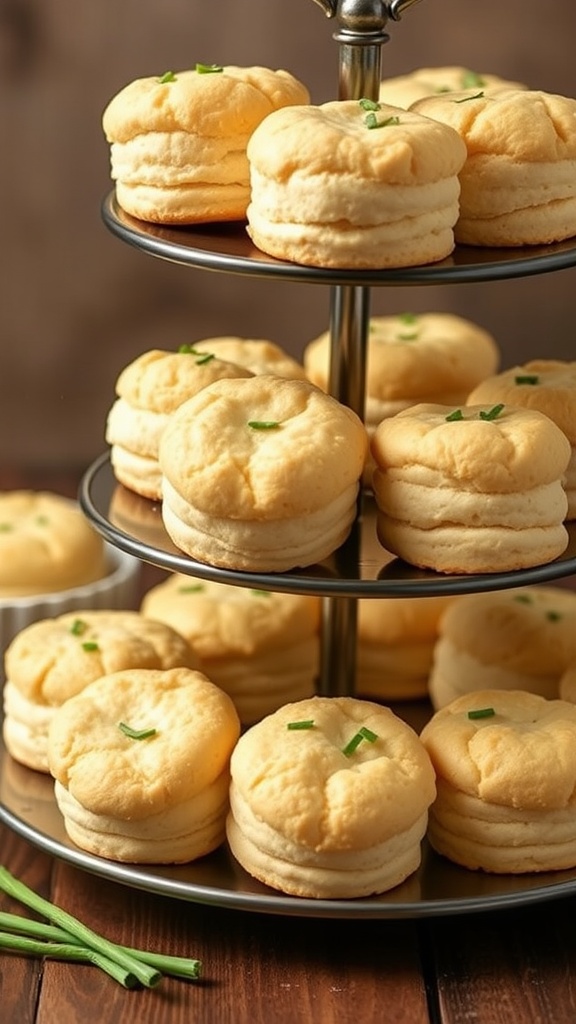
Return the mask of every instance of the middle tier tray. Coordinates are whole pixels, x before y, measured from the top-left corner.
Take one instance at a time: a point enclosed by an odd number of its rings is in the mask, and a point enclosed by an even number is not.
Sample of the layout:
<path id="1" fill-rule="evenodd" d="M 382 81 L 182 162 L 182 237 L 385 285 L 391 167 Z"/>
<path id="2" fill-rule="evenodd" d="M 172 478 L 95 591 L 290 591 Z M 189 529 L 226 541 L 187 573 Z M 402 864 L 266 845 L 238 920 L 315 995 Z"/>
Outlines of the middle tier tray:
<path id="1" fill-rule="evenodd" d="M 410 566 L 385 550 L 378 541 L 376 530 L 376 508 L 369 493 L 362 496 L 357 520 L 348 541 L 327 560 L 307 568 L 287 573 L 249 573 L 218 568 L 192 559 L 176 548 L 164 529 L 160 504 L 152 502 L 130 491 L 116 481 L 108 453 L 104 453 L 86 472 L 79 491 L 79 502 L 87 518 L 105 538 L 119 548 L 147 562 L 165 569 L 203 579 L 245 587 L 292 593 L 314 594 L 331 597 L 402 597 L 473 593 L 547 582 L 576 574 L 576 524 L 568 524 L 569 543 L 564 555 L 550 563 L 514 572 L 467 575 L 439 574 Z"/>

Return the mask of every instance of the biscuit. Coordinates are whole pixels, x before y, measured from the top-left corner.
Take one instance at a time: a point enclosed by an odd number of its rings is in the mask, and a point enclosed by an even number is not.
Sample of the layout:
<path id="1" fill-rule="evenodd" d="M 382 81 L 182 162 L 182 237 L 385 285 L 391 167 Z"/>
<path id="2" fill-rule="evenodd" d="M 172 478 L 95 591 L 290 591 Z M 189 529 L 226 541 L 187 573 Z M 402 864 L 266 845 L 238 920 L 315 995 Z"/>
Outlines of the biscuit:
<path id="1" fill-rule="evenodd" d="M 459 698 L 434 715 L 420 735 L 437 773 L 437 798 L 430 810 L 428 839 L 437 852 L 468 869 L 510 874 L 561 870 L 576 867 L 576 706 L 562 700 L 551 700 L 521 691 L 485 690 Z"/>
<path id="2" fill-rule="evenodd" d="M 193 580 L 181 574 L 173 574 L 147 592 L 141 606 L 142 614 L 167 623 L 183 635 L 198 658 L 198 668 L 233 699 L 242 724 L 249 725 L 271 713 L 283 704 L 314 695 L 319 668 L 320 626 L 321 601 L 313 596 L 280 593 L 236 587 L 216 582 Z"/>
<path id="3" fill-rule="evenodd" d="M 143 353 L 122 370 L 116 382 L 116 399 L 108 413 L 105 436 L 110 447 L 111 462 L 116 478 L 127 487 L 148 499 L 161 500 L 161 473 L 158 460 L 160 438 L 172 412 L 201 389 L 218 379 L 252 376 L 250 370 L 219 358 L 211 349 L 200 350 L 194 345 L 184 345 L 177 351 L 153 350 Z"/>
<path id="4" fill-rule="evenodd" d="M 568 508 L 562 480 L 570 459 L 570 446 L 564 434 L 549 418 L 538 411 L 507 406 L 467 406 L 457 409 L 435 404 L 419 404 L 381 422 L 373 436 L 371 448 L 377 466 L 372 479 L 378 509 L 377 532 L 383 547 L 411 564 L 445 573 L 488 573 L 515 570 L 546 563 L 564 553 L 569 537 L 563 522 Z"/>
<path id="5" fill-rule="evenodd" d="M 522 365 L 508 369 L 497 375 L 489 376 L 477 385 L 468 397 L 468 404 L 504 403 L 538 410 L 553 420 L 566 436 L 571 446 L 571 458 L 565 474 L 564 485 L 568 501 L 567 520 L 576 519 L 576 362 L 543 359 L 530 361 Z"/>
<path id="6" fill-rule="evenodd" d="M 277 376 L 298 379 L 307 379 L 305 370 L 301 363 L 293 358 L 278 345 L 265 339 L 253 339 L 231 336 L 204 339 L 193 346 L 201 351 L 211 351 L 219 358 L 247 368 L 254 374 L 272 374 Z"/>
<path id="7" fill-rule="evenodd" d="M 434 773 L 427 755 L 416 734 L 387 708 L 351 697 L 317 697 L 283 707 L 247 731 L 236 744 L 231 761 L 230 812 L 227 823 L 227 837 L 233 854 L 249 874 L 275 889 L 307 898 L 354 898 L 383 892 L 401 883 L 419 867 L 421 852 L 420 843 L 426 829 L 428 808 L 435 795 Z M 295 723 L 313 724 L 308 728 L 290 728 Z M 344 753 L 351 741 L 354 749 Z"/>
<path id="8" fill-rule="evenodd" d="M 357 668 L 356 691 L 361 696 L 387 701 L 419 699 L 428 695 L 428 683 L 441 617 L 454 598 L 438 596 L 434 597 L 392 598 L 374 598 L 358 600 L 357 651 Z"/>
<path id="9" fill-rule="evenodd" d="M 19 597 L 62 591 L 98 580 L 106 576 L 108 571 L 104 542 L 83 516 L 77 504 L 64 497 L 45 491 L 15 490 L 0 492 L 0 597 Z"/>
<path id="10" fill-rule="evenodd" d="M 412 105 L 410 109 L 428 117 L 435 118 L 456 130 L 466 144 L 467 157 L 459 176 L 461 187 L 459 217 L 454 229 L 456 240 L 461 243 L 482 246 L 519 246 L 545 244 L 564 240 L 576 234 L 576 99 L 539 91 L 523 90 L 505 90 L 493 93 L 472 89 L 465 92 L 425 98 Z"/>
<path id="11" fill-rule="evenodd" d="M 500 76 L 488 73 L 480 73 L 461 66 L 440 66 L 442 67 L 418 68 L 404 75 L 385 79 L 380 84 L 379 97 L 381 102 L 407 108 L 416 101 L 430 95 L 443 94 L 471 89 L 489 92 L 506 88 L 523 89 L 527 87 L 520 83 L 501 78 Z"/>
<path id="12" fill-rule="evenodd" d="M 551 586 L 520 587 L 497 592 L 468 595 L 457 597 L 442 616 L 429 679 L 430 697 L 435 708 L 441 708 L 457 697 L 481 689 L 525 690 L 550 699 L 558 698 L 560 680 L 565 670 L 576 658 L 576 594 L 565 588 Z"/>
<path id="13" fill-rule="evenodd" d="M 249 172 L 246 147 L 252 132 L 267 115 L 283 106 L 310 102 L 307 88 L 287 71 L 262 67 L 208 66 L 197 65 L 196 69 L 138 79 L 125 86 L 107 105 L 102 120 L 104 133 L 110 145 L 111 167 L 118 203 L 128 213 L 144 221 L 171 224 L 240 220 L 244 219 L 250 195 Z"/>
<path id="14" fill-rule="evenodd" d="M 239 734 L 239 722 L 231 699 L 202 674 L 186 667 L 165 670 L 137 669 L 122 671 L 101 677 L 62 705 L 53 717 L 49 735 L 49 766 L 55 781 L 55 794 L 70 840 L 86 851 L 116 861 L 146 863 L 183 863 L 205 855 L 223 843 L 228 802 L 229 759 Z"/>
<path id="15" fill-rule="evenodd" d="M 357 269 L 411 266 L 441 260 L 450 254 L 454 246 L 453 227 L 458 217 L 459 172 L 466 158 L 466 148 L 457 132 L 434 120 L 387 105 L 371 104 L 368 110 L 362 101 L 333 101 L 322 105 L 286 108 L 268 116 L 253 134 L 247 147 L 251 179 L 251 200 L 247 211 L 248 231 L 257 247 L 275 257 L 310 266 Z"/>
<path id="16" fill-rule="evenodd" d="M 134 611 L 100 610 L 86 610 L 66 614 L 34 623 L 17 634 L 5 653 L 6 683 L 4 689 L 4 715 L 3 731 L 6 748 L 14 758 L 29 767 L 46 772 L 48 768 L 47 749 L 49 724 L 57 708 L 97 678 L 123 669 L 134 668 L 166 669 L 180 666 L 196 668 L 198 661 L 186 640 L 174 629 L 165 623 L 148 619 Z"/>
<path id="17" fill-rule="evenodd" d="M 180 549 L 197 560 L 229 569 L 274 572 L 313 564 L 335 551 L 348 536 L 356 514 L 356 500 L 368 443 L 365 429 L 357 414 L 307 382 L 259 375 L 243 380 L 222 380 L 208 386 L 174 412 L 160 442 L 160 460 L 163 476 L 163 521 L 170 538 Z"/>

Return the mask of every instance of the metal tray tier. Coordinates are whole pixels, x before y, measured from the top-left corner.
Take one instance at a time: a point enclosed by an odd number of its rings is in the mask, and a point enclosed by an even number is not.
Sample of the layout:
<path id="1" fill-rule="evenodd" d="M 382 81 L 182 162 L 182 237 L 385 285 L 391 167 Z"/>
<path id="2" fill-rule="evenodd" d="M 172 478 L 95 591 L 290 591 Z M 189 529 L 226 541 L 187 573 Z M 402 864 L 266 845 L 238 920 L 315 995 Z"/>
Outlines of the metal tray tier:
<path id="1" fill-rule="evenodd" d="M 268 888 L 250 877 L 234 859 L 225 845 L 213 854 L 184 865 L 166 866 L 120 864 L 82 851 L 68 839 L 54 795 L 53 780 L 48 776 L 31 770 L 14 761 L 6 751 L 0 737 L 0 820 L 41 850 L 92 874 L 142 890 L 195 903 L 274 915 L 342 919 L 363 919 L 416 918 L 508 908 L 576 894 L 576 870 L 543 874 L 511 875 L 489 875 L 460 868 L 435 854 L 424 841 L 422 863 L 417 872 L 393 890 L 380 896 L 355 900 L 307 899 L 288 896 Z"/>
<path id="2" fill-rule="evenodd" d="M 387 286 L 468 283 L 528 276 L 565 269 L 576 265 L 576 237 L 554 245 L 499 249 L 457 246 L 451 256 L 437 263 L 423 266 L 382 270 L 338 270 L 304 266 L 275 259 L 258 250 L 249 238 L 244 223 L 224 223 L 186 227 L 169 227 L 138 221 L 120 208 L 112 190 L 102 204 L 102 215 L 106 226 L 123 241 L 149 254 L 171 262 L 214 271 L 261 277 L 270 277 L 316 284 L 350 286 Z"/>
<path id="3" fill-rule="evenodd" d="M 203 579 L 245 587 L 292 593 L 312 593 L 327 597 L 399 597 L 473 593 L 547 582 L 576 573 L 576 524 L 568 524 L 570 539 L 566 552 L 553 562 L 520 571 L 488 574 L 448 575 L 418 569 L 393 556 L 380 545 L 376 533 L 376 508 L 370 495 L 363 495 L 359 515 L 350 538 L 330 559 L 308 568 L 287 573 L 251 573 L 222 569 L 193 560 L 173 545 L 164 528 L 160 505 L 131 492 L 116 481 L 108 453 L 104 453 L 87 471 L 81 483 L 79 501 L 84 513 L 100 533 L 115 546 L 159 567 Z"/>

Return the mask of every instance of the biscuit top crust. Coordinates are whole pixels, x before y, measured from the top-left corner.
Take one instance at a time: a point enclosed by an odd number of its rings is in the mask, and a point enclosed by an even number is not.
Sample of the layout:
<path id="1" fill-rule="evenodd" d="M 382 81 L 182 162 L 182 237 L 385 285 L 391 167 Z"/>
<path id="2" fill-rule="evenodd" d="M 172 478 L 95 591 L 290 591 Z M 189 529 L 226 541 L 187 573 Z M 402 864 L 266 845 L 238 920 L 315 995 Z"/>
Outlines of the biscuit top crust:
<path id="1" fill-rule="evenodd" d="M 248 657 L 268 651 L 281 650 L 317 634 L 320 626 L 320 599 L 315 597 L 241 588 L 215 582 L 193 580 L 186 576 L 177 573 L 147 592 L 142 603 L 142 614 L 168 622 L 186 637 L 197 654 L 203 659 L 229 658 L 233 656 Z"/>
<path id="2" fill-rule="evenodd" d="M 174 629 L 161 622 L 148 619 L 136 612 L 109 610 L 86 611 L 73 612 L 34 623 L 18 633 L 6 651 L 5 662 L 7 678 L 27 699 L 35 703 L 57 706 L 99 677 L 128 668 L 146 668 L 165 669 L 181 666 L 197 668 L 197 659 L 186 640 Z"/>
<path id="3" fill-rule="evenodd" d="M 51 492 L 19 490 L 0 492 L 0 598 L 23 596 L 60 591 L 95 581 L 107 575 L 105 551 L 102 539 L 89 524 L 75 503 Z"/>
<path id="4" fill-rule="evenodd" d="M 481 663 L 487 665 L 499 665 L 510 671 L 531 674 L 560 674 L 570 664 L 576 661 L 576 594 L 566 588 L 539 586 L 516 588 L 504 591 L 462 596 L 453 601 L 441 620 L 441 634 L 449 639 L 458 650 L 467 652 Z"/>
<path id="5" fill-rule="evenodd" d="M 403 314 L 371 318 L 369 326 L 367 361 L 367 385 L 370 396 L 384 400 L 402 399 L 407 396 L 423 399 L 436 394 L 465 394 L 477 382 L 495 372 L 499 363 L 499 352 L 494 338 L 481 327 L 459 316 L 441 313 Z M 330 332 L 325 332 L 307 346 L 304 353 L 305 366 L 312 381 L 320 386 L 327 386 Z"/>
<path id="6" fill-rule="evenodd" d="M 576 442 L 576 362 L 570 362 L 554 360 L 532 360 L 522 365 L 513 367 L 499 374 L 487 378 L 478 385 L 469 396 L 468 400 L 471 404 L 503 402 L 507 404 L 536 409 L 545 414 L 557 424 L 573 444 Z"/>
<path id="7" fill-rule="evenodd" d="M 457 132 L 437 121 L 382 103 L 376 111 L 366 111 L 358 101 L 332 101 L 319 106 L 288 107 L 268 116 L 251 137 L 247 150 L 249 162 L 264 176 L 283 182 L 295 174 L 306 176 L 330 174 L 343 175 L 400 185 L 418 185 L 438 181 L 458 174 L 466 158 L 466 150 Z M 380 127 L 370 128 L 366 118 L 375 118 Z"/>
<path id="8" fill-rule="evenodd" d="M 435 777 L 428 757 L 416 734 L 386 707 L 352 698 L 326 698 L 316 697 L 285 706 L 252 727 L 239 741 L 232 755 L 231 766 L 233 785 L 257 817 L 289 839 L 316 851 L 365 849 L 378 844 L 410 827 L 427 809 L 435 795 Z M 373 742 L 363 740 L 349 757 L 342 750 L 363 726 L 377 737 Z M 313 728 L 289 730 L 288 723 L 312 720 Z"/>
<path id="9" fill-rule="evenodd" d="M 231 336 L 208 338 L 195 343 L 193 347 L 203 351 L 211 351 L 219 358 L 246 367 L 254 374 L 272 374 L 284 377 L 300 379 L 306 379 L 304 367 L 296 360 L 287 354 L 280 346 L 266 339 L 253 339 Z"/>
<path id="10" fill-rule="evenodd" d="M 386 79 L 381 82 L 380 91 L 381 98 L 387 102 L 399 102 L 403 107 L 425 96 L 463 90 L 498 89 L 506 88 L 523 89 L 528 87 L 520 83 L 505 79 L 491 73 L 480 73 L 462 66 L 443 66 L 418 68 L 404 75 Z"/>
<path id="11" fill-rule="evenodd" d="M 438 775 L 455 788 L 490 803 L 508 807 L 547 811 L 574 806 L 576 798 L 576 705 L 560 700 L 551 700 L 523 691 L 484 690 L 469 694 L 457 699 L 436 713 L 421 733 L 421 739 L 431 758 Z M 470 719 L 467 713 L 492 708 L 495 715 Z"/>
<path id="12" fill-rule="evenodd" d="M 576 159 L 576 99 L 541 91 L 521 90 L 505 90 L 488 94 L 480 90 L 471 89 L 460 93 L 430 97 L 417 101 L 410 109 L 428 117 L 435 118 L 455 129 L 465 142 L 469 156 L 481 154 L 501 155 L 518 162 L 553 162 Z"/>
<path id="13" fill-rule="evenodd" d="M 192 344 L 186 352 L 173 352 L 162 350 L 152 350 L 144 353 L 126 367 L 119 375 L 116 386 L 116 393 L 134 407 L 161 413 L 170 413 L 187 399 L 212 382 L 220 378 L 252 377 L 251 371 L 216 357 L 207 350 L 199 351 Z"/>
<path id="14" fill-rule="evenodd" d="M 264 117 L 278 108 L 293 104 L 309 103 L 309 93 L 306 86 L 285 70 L 274 70 L 258 66 L 248 67 L 224 66 L 220 72 L 204 74 L 192 69 L 176 72 L 170 81 L 161 81 L 162 76 L 137 79 L 126 85 L 108 104 L 103 114 L 102 125 L 107 141 L 124 143 L 143 133 L 181 131 L 204 137 L 217 139 L 227 136 L 249 136 Z"/>
<path id="15" fill-rule="evenodd" d="M 260 374 L 244 380 L 221 380 L 205 388 L 172 414 L 161 439 L 159 460 L 163 473 L 178 493 L 197 508 L 213 516 L 248 520 L 274 518 L 285 519 L 308 514 L 324 507 L 360 479 L 367 451 L 367 435 L 363 424 L 354 412 L 307 382 Z"/>
<path id="16" fill-rule="evenodd" d="M 181 667 L 164 671 L 140 669 L 107 675 L 95 681 L 56 710 L 50 728 L 48 748 L 51 773 L 83 806 L 95 814 L 140 820 L 162 812 L 194 797 L 228 770 L 229 758 L 240 731 L 239 720 L 231 699 L 200 672 Z M 139 739 L 128 737 L 119 726 L 120 722 L 137 731 L 155 730 L 152 735 Z"/>
<path id="17" fill-rule="evenodd" d="M 385 469 L 401 469 L 405 471 L 419 467 L 436 472 L 474 492 L 507 493 L 526 490 L 561 479 L 570 461 L 571 447 L 562 431 L 545 415 L 535 410 L 506 406 L 494 416 L 494 406 L 466 406 L 458 410 L 442 405 L 421 403 L 380 422 L 372 441 L 372 450 L 377 463 Z"/>
<path id="18" fill-rule="evenodd" d="M 380 646 L 407 645 L 411 643 L 426 643 L 434 640 L 438 633 L 439 623 L 443 614 L 455 598 L 437 596 L 436 597 L 394 598 L 382 598 L 359 600 L 358 605 L 358 636 L 363 641 Z"/>

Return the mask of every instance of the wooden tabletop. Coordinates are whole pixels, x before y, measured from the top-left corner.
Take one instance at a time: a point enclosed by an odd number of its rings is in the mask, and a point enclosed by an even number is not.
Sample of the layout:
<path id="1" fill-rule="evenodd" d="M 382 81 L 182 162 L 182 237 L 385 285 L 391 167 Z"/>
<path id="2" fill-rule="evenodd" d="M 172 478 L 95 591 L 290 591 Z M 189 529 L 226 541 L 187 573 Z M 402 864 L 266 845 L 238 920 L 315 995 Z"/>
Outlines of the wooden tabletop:
<path id="1" fill-rule="evenodd" d="M 202 959 L 203 979 L 197 983 L 164 978 L 157 988 L 127 991 L 94 967 L 0 954 L 0 1021 L 4 1024 L 133 1024 L 191 1024 L 372 1024 L 574 1024 L 576 1013 L 576 897 L 565 897 L 512 909 L 435 917 L 377 920 L 286 917 L 193 903 L 142 891 L 94 876 L 50 856 L 0 823 L 0 862 L 21 880 L 110 939 L 127 945 Z M 73 494 L 74 486 L 69 473 L 49 478 L 52 489 Z M 0 893 L 0 910 L 22 913 L 22 908 Z M 19 474 L 2 475 L 3 488 L 23 485 Z M 30 486 L 46 486 L 44 477 L 26 478 Z"/>

